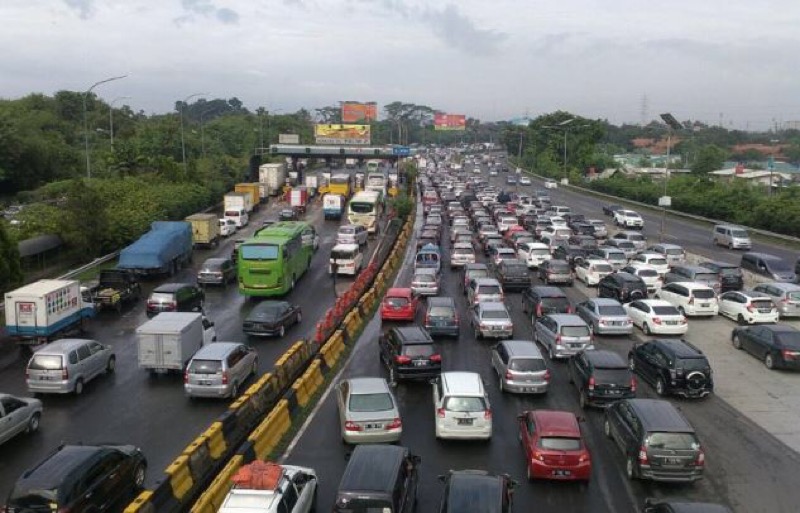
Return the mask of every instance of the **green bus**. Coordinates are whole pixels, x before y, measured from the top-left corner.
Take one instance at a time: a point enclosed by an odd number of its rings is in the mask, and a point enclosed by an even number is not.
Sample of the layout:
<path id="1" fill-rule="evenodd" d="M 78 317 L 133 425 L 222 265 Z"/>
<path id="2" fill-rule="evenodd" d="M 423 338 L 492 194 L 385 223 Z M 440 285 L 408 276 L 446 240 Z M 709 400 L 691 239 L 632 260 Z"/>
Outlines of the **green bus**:
<path id="1" fill-rule="evenodd" d="M 294 288 L 296 283 L 309 268 L 315 251 L 318 246 L 319 240 L 314 227 L 305 222 L 295 221 L 282 221 L 258 230 L 252 238 L 241 244 L 237 254 L 237 264 L 239 292 L 247 296 L 278 296 L 286 294 Z"/>

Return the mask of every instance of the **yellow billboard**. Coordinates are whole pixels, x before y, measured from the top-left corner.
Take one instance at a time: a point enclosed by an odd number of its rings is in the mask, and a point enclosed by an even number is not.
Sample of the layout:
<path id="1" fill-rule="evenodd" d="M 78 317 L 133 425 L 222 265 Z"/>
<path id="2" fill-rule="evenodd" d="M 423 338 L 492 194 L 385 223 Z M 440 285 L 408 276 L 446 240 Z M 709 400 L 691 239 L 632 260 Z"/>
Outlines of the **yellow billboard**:
<path id="1" fill-rule="evenodd" d="M 371 134 L 369 125 L 340 124 L 317 124 L 315 127 L 315 139 L 317 144 L 349 144 L 358 145 L 356 144 L 366 145 L 370 144 L 370 136 Z"/>

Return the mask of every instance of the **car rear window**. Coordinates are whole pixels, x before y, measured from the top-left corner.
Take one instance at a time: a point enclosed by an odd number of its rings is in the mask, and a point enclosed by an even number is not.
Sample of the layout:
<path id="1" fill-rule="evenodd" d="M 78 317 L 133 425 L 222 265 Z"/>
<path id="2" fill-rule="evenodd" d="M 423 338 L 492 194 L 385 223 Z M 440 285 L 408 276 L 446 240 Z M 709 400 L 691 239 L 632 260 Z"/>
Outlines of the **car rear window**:
<path id="1" fill-rule="evenodd" d="M 567 313 L 570 309 L 570 303 L 568 298 L 560 297 L 552 297 L 550 298 L 543 298 L 541 302 L 542 308 L 545 312 L 552 313 L 556 312 L 559 313 Z"/>
<path id="2" fill-rule="evenodd" d="M 451 318 L 455 316 L 454 310 L 452 307 L 440 306 L 434 306 L 429 309 L 428 314 L 429 318 L 435 318 L 439 319 L 444 318 Z"/>
<path id="3" fill-rule="evenodd" d="M 222 368 L 222 364 L 221 360 L 193 360 L 190 365 L 188 369 L 190 373 L 197 374 L 215 374 L 221 372 Z"/>
<path id="4" fill-rule="evenodd" d="M 627 258 L 623 252 L 619 251 L 619 252 L 615 251 L 611 252 L 612 251 L 608 252 L 607 253 L 607 259 L 611 261 L 627 261 Z"/>
<path id="5" fill-rule="evenodd" d="M 674 255 L 680 256 L 684 254 L 683 250 L 679 248 L 669 248 L 664 252 L 668 255 L 671 255 L 676 256 Z"/>
<path id="6" fill-rule="evenodd" d="M 701 282 L 714 282 L 718 281 L 718 277 L 716 273 L 696 273 L 694 281 Z"/>
<path id="7" fill-rule="evenodd" d="M 422 274 L 420 275 L 415 275 L 413 280 L 414 282 L 423 283 L 435 283 L 435 278 L 433 275 L 427 274 Z"/>
<path id="8" fill-rule="evenodd" d="M 594 376 L 599 383 L 612 383 L 618 385 L 628 386 L 631 378 L 630 371 L 624 367 L 618 368 L 595 368 L 594 372 Z"/>
<path id="9" fill-rule="evenodd" d="M 504 310 L 485 310 L 481 312 L 481 319 L 504 320 L 509 318 L 508 312 Z"/>
<path id="10" fill-rule="evenodd" d="M 569 266 L 566 262 L 558 261 L 551 260 L 548 269 L 556 272 L 560 272 L 569 271 Z"/>
<path id="11" fill-rule="evenodd" d="M 593 271 L 598 272 L 609 272 L 609 273 L 613 271 L 613 268 L 608 264 L 593 264 L 591 267 Z"/>
<path id="12" fill-rule="evenodd" d="M 482 397 L 473 397 L 451 396 L 446 399 L 444 406 L 445 409 L 452 412 L 481 412 L 486 410 L 486 403 Z"/>
<path id="13" fill-rule="evenodd" d="M 396 307 L 403 307 L 409 304 L 408 299 L 403 297 L 390 297 L 386 299 L 386 303 L 391 306 Z"/>
<path id="14" fill-rule="evenodd" d="M 394 406 L 391 396 L 387 393 L 374 393 L 372 394 L 354 394 L 350 396 L 349 405 L 349 410 L 353 412 L 374 412 L 391 410 Z"/>
<path id="15" fill-rule="evenodd" d="M 467 275 L 467 278 L 471 280 L 472 279 L 484 278 L 489 277 L 489 275 L 488 270 L 470 270 Z"/>
<path id="16" fill-rule="evenodd" d="M 482 285 L 478 287 L 478 294 L 501 294 L 501 287 L 498 285 Z"/>
<path id="17" fill-rule="evenodd" d="M 513 358 L 508 365 L 509 370 L 520 372 L 534 372 L 543 371 L 547 368 L 544 360 L 540 358 Z"/>
<path id="18" fill-rule="evenodd" d="M 403 346 L 402 350 L 402 354 L 406 356 L 413 357 L 426 357 L 431 355 L 435 353 L 433 345 L 429 344 L 412 344 Z"/>
<path id="19" fill-rule="evenodd" d="M 561 335 L 565 337 L 587 337 L 591 334 L 588 326 L 561 326 Z"/>
<path id="20" fill-rule="evenodd" d="M 34 355 L 29 364 L 28 368 L 32 370 L 58 370 L 62 368 L 62 356 L 58 355 Z"/>
<path id="21" fill-rule="evenodd" d="M 762 299 L 758 299 L 760 300 L 754 300 L 751 302 L 753 307 L 759 309 L 772 309 L 774 305 L 772 301 L 768 299 L 764 300 Z"/>
<path id="22" fill-rule="evenodd" d="M 734 267 L 723 267 L 719 269 L 720 276 L 731 277 L 740 277 L 742 274 L 741 269 Z"/>
<path id="23" fill-rule="evenodd" d="M 667 265 L 667 261 L 665 259 L 661 258 L 650 258 L 647 262 L 648 264 L 656 266 L 662 266 Z"/>
<path id="24" fill-rule="evenodd" d="M 692 293 L 695 298 L 700 299 L 711 299 L 716 297 L 715 292 L 711 289 L 695 289 Z"/>
<path id="25" fill-rule="evenodd" d="M 173 301 L 174 297 L 174 293 L 158 292 L 153 292 L 150 297 L 150 301 L 159 302 L 164 302 Z"/>
<path id="26" fill-rule="evenodd" d="M 680 315 L 679 311 L 675 307 L 671 306 L 652 306 L 654 314 L 667 316 L 672 315 Z"/>
<path id="27" fill-rule="evenodd" d="M 581 450 L 581 440 L 577 438 L 559 437 L 543 437 L 539 439 L 538 447 L 546 450 L 569 451 Z"/>
<path id="28" fill-rule="evenodd" d="M 470 255 L 475 254 L 473 250 L 469 248 L 456 248 L 453 250 L 453 254 L 466 255 Z"/>
<path id="29" fill-rule="evenodd" d="M 658 272 L 656 270 L 652 269 L 639 269 L 636 274 L 640 277 L 656 277 L 658 276 Z"/>
<path id="30" fill-rule="evenodd" d="M 609 316 L 623 316 L 627 315 L 623 307 L 616 305 L 602 305 L 598 307 L 598 311 L 600 315 Z"/>
<path id="31" fill-rule="evenodd" d="M 666 433 L 658 432 L 652 433 L 647 437 L 646 443 L 647 447 L 655 449 L 682 450 L 699 450 L 700 444 L 696 437 L 691 433 Z"/>

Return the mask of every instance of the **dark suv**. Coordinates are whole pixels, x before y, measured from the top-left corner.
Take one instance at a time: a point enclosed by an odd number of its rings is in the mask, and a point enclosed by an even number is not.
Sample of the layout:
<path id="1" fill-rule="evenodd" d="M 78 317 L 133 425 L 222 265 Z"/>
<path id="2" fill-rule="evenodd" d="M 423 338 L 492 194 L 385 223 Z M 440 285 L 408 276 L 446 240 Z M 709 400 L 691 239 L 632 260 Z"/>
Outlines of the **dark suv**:
<path id="1" fill-rule="evenodd" d="M 533 286 L 522 292 L 522 309 L 524 313 L 530 313 L 534 319 L 548 314 L 559 313 L 573 313 L 573 308 L 566 294 L 559 287 L 545 286 Z"/>
<path id="2" fill-rule="evenodd" d="M 705 261 L 698 264 L 699 266 L 710 270 L 717 274 L 720 286 L 719 293 L 735 290 L 742 290 L 744 285 L 742 272 L 738 265 L 717 261 Z"/>
<path id="3" fill-rule="evenodd" d="M 379 348 L 381 361 L 387 366 L 391 383 L 395 385 L 398 379 L 428 379 L 440 376 L 442 359 L 434 345 L 433 339 L 423 328 L 415 326 L 393 328 L 379 337 Z"/>
<path id="4" fill-rule="evenodd" d="M 615 401 L 636 397 L 636 380 L 623 358 L 616 353 L 605 350 L 588 350 L 580 353 L 569 360 L 569 379 L 578 389 L 580 405 L 583 409 L 589 406 L 605 406 Z"/>
<path id="5" fill-rule="evenodd" d="M 718 504 L 702 502 L 689 502 L 683 499 L 673 500 L 660 500 L 647 498 L 643 507 L 642 513 L 733 513 L 728 507 Z"/>
<path id="6" fill-rule="evenodd" d="M 629 479 L 649 479 L 657 481 L 692 482 L 702 478 L 705 464 L 705 455 L 694 429 L 677 408 L 664 399 L 626 399 L 614 403 L 605 410 L 604 433 L 614 441 L 621 450 L 626 459 L 626 473 Z"/>
<path id="7" fill-rule="evenodd" d="M 509 260 L 502 260 L 496 268 L 496 277 L 502 286 L 503 290 L 508 291 L 520 291 L 530 287 L 531 279 L 528 270 L 527 265 L 523 260 L 511 259 Z"/>
<path id="8" fill-rule="evenodd" d="M 148 317 L 152 317 L 161 312 L 183 312 L 202 311 L 204 303 L 205 295 L 204 291 L 199 287 L 195 285 L 184 283 L 165 283 L 154 289 L 147 301 L 146 308 L 146 313 Z"/>
<path id="9" fill-rule="evenodd" d="M 684 340 L 678 339 L 655 339 L 650 341 L 634 345 L 628 354 L 629 368 L 655 387 L 656 392 L 662 396 L 670 393 L 686 397 L 704 397 L 713 392 L 714 384 L 709 361 L 699 348 Z"/>
<path id="10" fill-rule="evenodd" d="M 517 483 L 505 474 L 499 475 L 491 474 L 482 470 L 464 470 L 456 471 L 452 470 L 446 475 L 438 477 L 445 484 L 445 488 L 439 511 L 441 513 L 460 513 L 470 511 L 479 511 L 487 513 L 508 513 L 512 511 L 512 503 L 513 491 Z"/>
<path id="11" fill-rule="evenodd" d="M 636 300 L 647 298 L 648 291 L 646 283 L 640 277 L 630 273 L 624 272 L 617 272 L 603 277 L 598 284 L 598 297 L 612 298 L 617 300 L 621 303 L 625 303 Z"/>
<path id="12" fill-rule="evenodd" d="M 552 254 L 552 259 L 559 260 L 563 260 L 567 261 L 573 271 L 578 264 L 587 258 L 588 252 L 587 248 L 577 245 L 570 244 L 568 245 L 561 245 L 555 248 Z"/>
<path id="13" fill-rule="evenodd" d="M 459 333 L 459 317 L 455 301 L 450 297 L 435 296 L 427 298 L 425 315 L 424 320 L 424 327 L 431 336 L 440 335 L 458 337 Z"/>
<path id="14" fill-rule="evenodd" d="M 101 511 L 114 511 L 113 506 L 121 501 L 131 499 L 144 486 L 147 462 L 139 448 L 131 445 L 63 445 L 36 466 L 26 472 L 17 480 L 6 502 L 6 511 L 13 513 L 36 511 L 71 511 L 78 512 Z"/>

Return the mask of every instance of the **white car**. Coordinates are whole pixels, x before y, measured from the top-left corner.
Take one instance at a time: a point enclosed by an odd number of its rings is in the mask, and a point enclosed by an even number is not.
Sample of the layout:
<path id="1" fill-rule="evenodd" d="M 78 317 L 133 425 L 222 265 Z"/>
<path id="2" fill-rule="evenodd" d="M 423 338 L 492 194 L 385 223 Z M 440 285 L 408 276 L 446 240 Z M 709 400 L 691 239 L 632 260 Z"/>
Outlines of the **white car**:
<path id="1" fill-rule="evenodd" d="M 650 294 L 654 293 L 662 287 L 663 283 L 663 275 L 659 273 L 658 269 L 652 265 L 636 261 L 630 261 L 628 265 L 621 270 L 635 275 L 641 278 L 645 283 Z"/>
<path id="2" fill-rule="evenodd" d="M 622 209 L 614 212 L 614 219 L 617 226 L 628 228 L 642 229 L 644 224 L 642 217 L 636 211 Z"/>
<path id="3" fill-rule="evenodd" d="M 235 221 L 231 219 L 225 218 L 219 218 L 219 229 L 221 237 L 227 237 L 236 233 L 238 228 Z"/>
<path id="4" fill-rule="evenodd" d="M 549 217 L 549 218 L 553 227 L 556 228 L 563 228 L 568 229 L 568 226 L 566 221 L 562 216 L 558 215 L 553 215 Z"/>
<path id="5" fill-rule="evenodd" d="M 777 323 L 779 319 L 779 313 L 770 297 L 762 293 L 743 290 L 745 291 L 730 291 L 723 293 L 719 296 L 719 314 L 736 321 L 741 325 L 761 323 Z"/>
<path id="6" fill-rule="evenodd" d="M 253 476 L 275 474 L 275 482 L 269 482 L 270 486 L 243 483 L 233 485 L 219 507 L 218 513 L 235 513 L 243 511 L 262 511 L 266 513 L 280 512 L 295 513 L 307 513 L 314 511 L 317 486 L 317 478 L 315 470 L 308 468 L 291 465 L 279 465 L 258 460 L 243 466 L 239 471 Z M 270 467 L 277 471 L 270 472 Z M 246 467 L 253 467 L 252 471 Z"/>
<path id="7" fill-rule="evenodd" d="M 623 307 L 635 326 L 639 327 L 645 334 L 649 335 L 653 334 L 664 335 L 684 335 L 688 330 L 688 323 L 685 317 L 679 312 L 677 308 L 665 300 L 651 299 L 645 300 L 636 300 L 622 306 Z"/>
<path id="8" fill-rule="evenodd" d="M 450 261 L 450 268 L 461 267 L 469 263 L 475 263 L 476 260 L 474 248 L 471 243 L 459 242 L 454 244 L 454 246 L 451 252 Z"/>
<path id="9" fill-rule="evenodd" d="M 594 286 L 598 284 L 602 278 L 614 272 L 614 271 L 611 265 L 608 261 L 601 259 L 588 259 L 582 261 L 576 265 L 575 270 L 576 278 L 584 283 L 588 286 Z"/>
<path id="10" fill-rule="evenodd" d="M 498 223 L 497 222 L 498 229 L 501 233 L 505 233 L 509 229 L 515 226 L 519 226 L 519 221 L 517 217 L 511 216 L 504 216 L 500 217 Z"/>
<path id="11" fill-rule="evenodd" d="M 550 260 L 552 256 L 548 245 L 536 242 L 521 244 L 517 250 L 517 255 L 519 259 L 525 261 L 529 269 L 536 269 L 545 261 Z"/>
<path id="12" fill-rule="evenodd" d="M 556 181 L 551 179 L 547 179 L 544 183 L 544 187 L 547 189 L 555 189 L 559 186 L 558 185 Z"/>
<path id="13" fill-rule="evenodd" d="M 719 306 L 716 294 L 712 288 L 702 284 L 693 282 L 673 282 L 663 286 L 660 290 L 656 292 L 655 297 L 665 300 L 678 308 L 682 315 L 687 316 L 716 316 L 719 311 Z"/>
<path id="14" fill-rule="evenodd" d="M 531 179 L 530 178 L 526 176 L 522 176 L 519 181 L 520 185 L 531 185 L 532 183 Z"/>
<path id="15" fill-rule="evenodd" d="M 0 393 L 0 444 L 4 443 L 20 433 L 25 433 L 32 434 L 38 430 L 43 409 L 41 400 L 34 398 L 15 397 L 15 396 Z"/>
<path id="16" fill-rule="evenodd" d="M 645 252 L 635 255 L 631 260 L 631 264 L 637 264 L 635 265 L 644 264 L 653 267 L 662 278 L 670 269 L 670 265 L 664 256 L 658 253 L 652 252 Z"/>
<path id="17" fill-rule="evenodd" d="M 589 219 L 585 221 L 593 226 L 595 230 L 594 234 L 595 238 L 604 238 L 608 236 L 608 230 L 606 225 L 603 220 L 595 219 Z"/>
<path id="18" fill-rule="evenodd" d="M 492 256 L 492 262 L 494 266 L 499 266 L 502 260 L 512 260 L 516 259 L 517 255 L 513 249 L 501 247 L 497 249 L 496 253 Z"/>

